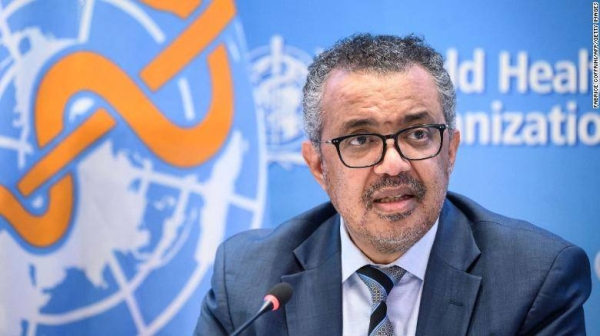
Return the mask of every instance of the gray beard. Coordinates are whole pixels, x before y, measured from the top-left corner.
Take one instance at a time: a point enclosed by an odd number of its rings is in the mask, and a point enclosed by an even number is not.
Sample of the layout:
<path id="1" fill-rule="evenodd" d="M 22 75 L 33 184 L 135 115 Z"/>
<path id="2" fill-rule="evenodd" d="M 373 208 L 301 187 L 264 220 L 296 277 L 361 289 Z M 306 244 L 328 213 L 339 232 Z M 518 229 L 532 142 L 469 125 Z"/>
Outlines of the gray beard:
<path id="1" fill-rule="evenodd" d="M 393 254 L 403 254 L 419 241 L 431 228 L 434 223 L 430 224 L 423 222 L 416 226 L 409 228 L 405 231 L 399 234 L 386 236 L 381 235 L 375 236 L 371 235 L 367 232 L 362 232 L 362 235 L 368 239 L 373 247 L 380 253 L 388 255 Z M 398 214 L 399 217 L 402 214 Z"/>
<path id="2" fill-rule="evenodd" d="M 424 236 L 431 228 L 435 224 L 435 219 L 429 223 L 427 218 L 420 218 L 419 222 L 416 226 L 408 228 L 402 232 L 393 232 L 381 233 L 376 236 L 371 234 L 366 228 L 368 224 L 364 217 L 359 226 L 357 231 L 350 230 L 347 224 L 345 227 L 351 238 L 354 234 L 365 237 L 379 253 L 387 255 L 394 254 L 403 254 Z M 422 182 L 405 173 L 402 173 L 396 176 L 386 176 L 379 181 L 369 187 L 363 194 L 362 199 L 366 211 L 365 216 L 373 207 L 373 200 L 372 196 L 379 190 L 386 187 L 396 187 L 404 185 L 410 186 L 416 199 L 420 204 L 427 192 L 427 188 Z M 412 215 L 414 211 L 408 211 L 404 213 L 398 213 L 386 215 L 381 214 L 377 214 L 379 218 L 391 222 L 396 222 L 404 220 Z M 330 185 L 329 177 L 325 168 L 323 174 L 326 185 Z M 437 215 L 439 215 L 440 206 Z"/>
<path id="3" fill-rule="evenodd" d="M 427 218 L 417 218 L 418 224 L 407 228 L 401 232 L 388 232 L 377 235 L 373 235 L 367 230 L 360 230 L 360 234 L 368 239 L 373 247 L 380 253 L 385 254 L 403 254 L 422 238 L 431 228 L 436 221 L 429 223 Z M 427 192 L 425 185 L 420 181 L 407 174 L 403 173 L 396 176 L 387 176 L 373 185 L 361 196 L 367 212 L 373 208 L 373 200 L 372 195 L 380 189 L 388 187 L 398 187 L 404 185 L 409 186 L 413 192 L 417 202 L 421 203 Z M 387 214 L 377 214 L 379 218 L 391 222 L 399 222 L 411 216 L 414 211 L 408 211 L 403 213 Z M 369 224 L 363 221 L 358 228 L 364 228 Z"/>

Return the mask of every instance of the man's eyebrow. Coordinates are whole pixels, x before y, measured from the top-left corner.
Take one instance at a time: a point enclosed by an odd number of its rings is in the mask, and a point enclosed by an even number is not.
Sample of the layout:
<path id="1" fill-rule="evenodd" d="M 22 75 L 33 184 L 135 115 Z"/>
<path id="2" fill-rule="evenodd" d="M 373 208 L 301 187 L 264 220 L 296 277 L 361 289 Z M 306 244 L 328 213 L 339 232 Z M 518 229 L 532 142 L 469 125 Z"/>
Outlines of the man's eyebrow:
<path id="1" fill-rule="evenodd" d="M 368 126 L 372 126 L 377 124 L 375 120 L 370 118 L 367 118 L 363 119 L 353 119 L 346 121 L 342 124 L 342 129 L 345 131 L 361 127 Z"/>
<path id="2" fill-rule="evenodd" d="M 361 127 L 370 126 L 377 126 L 378 122 L 374 119 L 370 118 L 362 118 L 360 119 L 352 119 L 345 121 L 342 125 L 342 130 L 346 131 L 349 130 Z M 413 122 L 418 121 L 425 123 L 429 122 L 433 122 L 431 115 L 425 111 L 418 111 L 420 112 L 411 113 L 406 115 L 401 118 L 401 124 L 408 124 Z"/>
<path id="3" fill-rule="evenodd" d="M 355 119 L 351 119 L 343 122 L 341 132 L 346 133 L 358 128 L 365 127 L 374 127 L 380 125 L 375 119 L 371 118 L 357 118 Z M 404 116 L 400 119 L 401 124 L 405 125 L 416 122 L 425 123 L 431 123 L 434 121 L 430 114 L 426 111 L 418 111 L 420 112 L 411 113 Z"/>
<path id="4" fill-rule="evenodd" d="M 405 115 L 402 119 L 402 124 L 406 124 L 411 123 L 416 121 L 427 122 L 433 122 L 433 120 L 430 115 L 430 114 L 425 111 L 421 111 L 414 113 Z"/>

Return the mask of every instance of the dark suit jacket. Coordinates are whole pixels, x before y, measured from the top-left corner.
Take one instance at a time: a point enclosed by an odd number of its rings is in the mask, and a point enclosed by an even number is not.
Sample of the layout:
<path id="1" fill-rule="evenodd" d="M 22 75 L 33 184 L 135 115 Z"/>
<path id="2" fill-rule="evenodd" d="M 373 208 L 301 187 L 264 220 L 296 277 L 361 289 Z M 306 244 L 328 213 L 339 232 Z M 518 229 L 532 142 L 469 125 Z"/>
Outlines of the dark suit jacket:
<path id="1" fill-rule="evenodd" d="M 449 192 L 440 217 L 438 230 L 427 267 L 418 320 L 417 335 L 585 335 L 583 305 L 591 292 L 591 278 L 589 261 L 584 251 L 559 237 L 528 223 L 494 214 L 465 197 Z M 284 281 L 290 283 L 294 290 L 293 297 L 283 309 L 267 313 L 254 322 L 242 335 L 342 335 L 342 294 L 339 226 L 340 218 L 331 204 L 327 203 L 311 210 L 272 230 L 254 230 L 234 236 L 219 247 L 215 261 L 212 288 L 205 297 L 195 335 L 227 335 L 253 316 L 260 306 L 265 293 L 275 284 Z"/>

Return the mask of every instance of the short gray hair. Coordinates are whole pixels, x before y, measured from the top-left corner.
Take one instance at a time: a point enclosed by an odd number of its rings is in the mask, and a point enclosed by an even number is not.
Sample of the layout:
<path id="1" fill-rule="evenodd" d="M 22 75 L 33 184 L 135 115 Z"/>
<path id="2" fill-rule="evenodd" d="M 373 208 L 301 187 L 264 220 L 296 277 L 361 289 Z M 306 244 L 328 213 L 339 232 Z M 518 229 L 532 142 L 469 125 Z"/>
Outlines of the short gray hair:
<path id="1" fill-rule="evenodd" d="M 334 69 L 338 69 L 351 72 L 364 71 L 371 71 L 382 74 L 402 72 L 412 65 L 419 65 L 429 72 L 433 77 L 438 88 L 439 100 L 444 112 L 445 120 L 449 127 L 450 135 L 455 128 L 455 114 L 456 96 L 453 84 L 448 73 L 443 66 L 443 57 L 420 38 L 413 35 L 402 37 L 387 35 L 358 34 L 339 41 L 331 48 L 317 55 L 312 63 L 308 68 L 308 75 L 303 91 L 304 127 L 308 138 L 313 141 L 320 140 L 322 132 L 322 114 L 321 107 L 324 85 L 329 75 Z"/>

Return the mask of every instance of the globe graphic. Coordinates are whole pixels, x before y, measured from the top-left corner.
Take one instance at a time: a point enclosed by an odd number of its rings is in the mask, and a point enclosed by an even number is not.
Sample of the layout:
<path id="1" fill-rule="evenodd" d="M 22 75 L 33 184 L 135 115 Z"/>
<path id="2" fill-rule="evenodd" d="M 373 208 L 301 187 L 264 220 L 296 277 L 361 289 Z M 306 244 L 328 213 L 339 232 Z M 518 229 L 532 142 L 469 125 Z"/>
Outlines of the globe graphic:
<path id="1" fill-rule="evenodd" d="M 183 169 L 170 165 L 153 155 L 126 123 L 116 118 L 117 126 L 70 163 L 61 174 L 73 174 L 75 181 L 75 203 L 69 230 L 59 242 L 48 248 L 31 247 L 12 229 L 13 223 L 0 216 L 0 267 L 9 271 L 0 282 L 0 335 L 167 335 L 191 332 L 199 311 L 200 301 L 207 289 L 214 255 L 219 242 L 235 232 L 262 226 L 266 184 L 266 146 L 257 134 L 261 121 L 254 112 L 251 91 L 245 75 L 245 63 L 233 59 L 230 64 L 234 80 L 236 106 L 246 106 L 246 110 L 236 110 L 232 128 L 223 146 L 214 157 L 199 166 Z M 37 83 L 51 65 L 75 50 L 92 50 L 107 57 L 135 79 L 143 65 L 185 27 L 185 23 L 138 3 L 106 0 L 102 1 L 52 3 L 50 8 L 42 2 L 12 1 L 0 9 L 3 28 L 0 49 L 0 119 L 0 159 L 4 164 L 0 183 L 17 195 L 15 184 L 32 166 L 53 148 L 38 148 L 35 139 L 33 105 Z M 209 91 L 202 57 L 198 57 L 174 81 L 149 96 L 173 122 L 183 125 L 199 123 L 209 102 L 202 101 L 202 93 Z M 84 92 L 74 97 L 64 112 L 66 116 L 65 132 L 72 131 L 99 106 L 107 105 L 100 96 Z M 42 213 L 49 201 L 47 184 L 28 197 L 20 197 L 24 207 L 34 214 Z M 239 28 L 227 27 L 220 35 L 226 37 L 229 49 L 242 46 Z"/>

